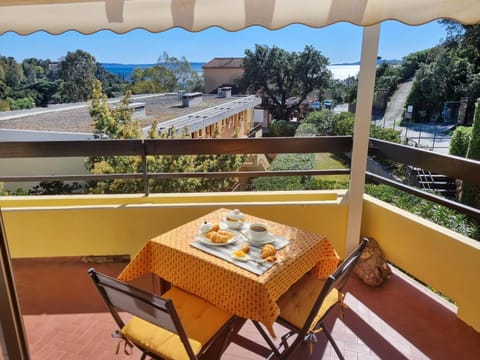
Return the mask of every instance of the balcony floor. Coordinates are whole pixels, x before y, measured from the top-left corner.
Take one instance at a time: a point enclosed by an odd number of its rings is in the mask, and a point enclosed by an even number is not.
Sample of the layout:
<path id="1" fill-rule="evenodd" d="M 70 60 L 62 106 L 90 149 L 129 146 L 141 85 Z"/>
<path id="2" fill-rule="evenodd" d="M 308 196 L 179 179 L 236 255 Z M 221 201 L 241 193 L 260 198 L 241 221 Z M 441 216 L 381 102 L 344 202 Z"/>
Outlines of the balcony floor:
<path id="1" fill-rule="evenodd" d="M 345 313 L 345 320 L 335 319 L 332 315 L 327 323 L 346 359 L 477 359 L 480 352 L 480 334 L 457 318 L 452 307 L 416 285 L 396 272 L 394 277 L 379 288 L 366 287 L 352 275 L 346 299 L 349 308 Z M 135 359 L 139 356 L 114 355 L 118 341 L 110 336 L 115 327 L 113 320 L 104 307 L 86 272 L 92 265 L 73 260 L 60 263 L 54 261 L 14 260 L 14 269 L 32 360 L 61 359 L 65 360 L 96 359 Z M 319 342 L 314 345 L 314 356 L 310 357 L 308 346 L 302 346 L 295 355 L 294 359 L 337 359 L 334 352 L 320 334 Z M 232 342 L 221 359 L 238 360 L 260 359 L 264 358 Z M 98 271 L 116 276 L 125 264 L 119 263 L 92 264 Z M 239 334 L 259 343 L 264 343 L 251 323 L 246 321 Z M 137 285 L 149 287 L 149 279 L 141 279 Z M 277 334 L 283 330 L 279 328 Z"/>

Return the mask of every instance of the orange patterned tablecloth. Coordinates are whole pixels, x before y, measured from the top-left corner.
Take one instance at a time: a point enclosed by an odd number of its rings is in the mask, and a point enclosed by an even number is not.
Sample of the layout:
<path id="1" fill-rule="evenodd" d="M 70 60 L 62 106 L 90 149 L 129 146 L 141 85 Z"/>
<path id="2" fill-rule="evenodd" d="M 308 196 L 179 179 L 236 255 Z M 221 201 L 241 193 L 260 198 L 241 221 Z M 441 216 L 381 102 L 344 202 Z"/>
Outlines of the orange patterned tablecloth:
<path id="1" fill-rule="evenodd" d="M 278 252 L 278 263 L 262 275 L 256 275 L 231 263 L 190 246 L 201 223 L 206 220 L 212 223 L 219 223 L 229 210 L 219 209 L 150 240 L 131 261 L 118 277 L 121 281 L 129 281 L 148 273 L 153 273 L 165 280 L 183 289 L 206 299 L 213 304 L 242 318 L 256 320 L 263 323 L 273 335 L 273 324 L 280 313 L 276 300 L 306 273 L 310 271 L 320 278 L 325 278 L 335 270 L 338 264 L 339 258 L 332 245 L 324 236 L 285 225 L 247 215 L 246 220 L 250 222 L 266 222 L 271 233 L 290 240 L 290 244 Z"/>

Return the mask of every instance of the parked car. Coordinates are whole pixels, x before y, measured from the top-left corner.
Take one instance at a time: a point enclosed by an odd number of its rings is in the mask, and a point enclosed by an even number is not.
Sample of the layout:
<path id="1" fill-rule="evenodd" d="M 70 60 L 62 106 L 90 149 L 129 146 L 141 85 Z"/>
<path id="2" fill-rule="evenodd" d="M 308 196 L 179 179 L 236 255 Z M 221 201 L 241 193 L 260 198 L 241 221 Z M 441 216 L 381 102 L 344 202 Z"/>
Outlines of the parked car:
<path id="1" fill-rule="evenodd" d="M 325 108 L 330 109 L 332 109 L 334 106 L 334 101 L 331 99 L 326 99 L 328 100 L 324 100 L 323 104 Z"/>

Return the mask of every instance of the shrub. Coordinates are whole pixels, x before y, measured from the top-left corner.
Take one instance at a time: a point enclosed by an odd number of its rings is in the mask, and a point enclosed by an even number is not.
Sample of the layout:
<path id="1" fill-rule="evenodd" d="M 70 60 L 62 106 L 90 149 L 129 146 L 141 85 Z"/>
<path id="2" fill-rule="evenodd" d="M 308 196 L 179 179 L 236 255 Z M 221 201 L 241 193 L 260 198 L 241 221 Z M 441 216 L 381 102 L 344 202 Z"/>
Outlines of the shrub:
<path id="1" fill-rule="evenodd" d="M 472 136 L 472 128 L 468 127 L 458 126 L 454 131 L 451 138 L 449 151 L 450 155 L 462 157 L 466 157 L 467 152 L 469 143 Z"/>
<path id="2" fill-rule="evenodd" d="M 289 137 L 294 136 L 296 129 L 296 127 L 285 120 L 274 120 L 270 127 L 269 131 L 272 136 L 277 137 Z"/>
<path id="3" fill-rule="evenodd" d="M 8 111 L 10 110 L 10 106 L 8 101 L 6 100 L 4 100 L 0 99 L 0 111 Z"/>
<path id="4" fill-rule="evenodd" d="M 370 195 L 381 200 L 429 220 L 437 224 L 448 228 L 459 233 L 472 238 L 476 238 L 479 234 L 479 225 L 473 220 L 464 215 L 446 207 L 401 191 L 397 189 L 384 185 L 365 184 L 365 192 Z"/>
<path id="5" fill-rule="evenodd" d="M 10 109 L 13 110 L 30 109 L 34 107 L 35 107 L 35 103 L 32 97 L 25 97 L 25 98 L 15 99 L 8 99 L 10 105 Z"/>
<path id="6" fill-rule="evenodd" d="M 317 131 L 317 135 L 321 136 L 336 135 L 335 133 L 334 120 L 334 116 L 332 112 L 323 108 L 322 110 L 318 111 L 314 111 L 307 115 L 303 121 L 303 123 L 312 124 L 316 127 Z"/>

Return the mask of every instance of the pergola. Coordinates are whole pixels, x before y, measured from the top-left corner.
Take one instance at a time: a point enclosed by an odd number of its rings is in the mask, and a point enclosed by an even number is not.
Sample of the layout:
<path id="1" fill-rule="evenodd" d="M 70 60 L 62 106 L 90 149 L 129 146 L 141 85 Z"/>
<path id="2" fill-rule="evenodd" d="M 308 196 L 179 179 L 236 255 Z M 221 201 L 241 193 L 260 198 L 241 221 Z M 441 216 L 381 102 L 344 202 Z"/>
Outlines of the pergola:
<path id="1" fill-rule="evenodd" d="M 371 114 L 381 21 L 396 20 L 409 25 L 420 25 L 436 19 L 447 18 L 466 24 L 480 23 L 480 0 L 474 0 L 295 0 L 128 0 L 0 0 L 0 34 L 11 31 L 21 34 L 28 34 L 42 30 L 56 35 L 71 29 L 87 34 L 107 29 L 119 33 L 125 33 L 133 29 L 142 28 L 151 32 L 159 32 L 178 27 L 194 32 L 215 26 L 234 32 L 257 24 L 273 31 L 291 24 L 302 24 L 316 29 L 340 22 L 347 22 L 364 27 L 352 153 L 350 188 L 348 192 L 349 211 L 346 247 L 348 252 L 355 246 L 360 233 Z M 9 298 L 8 281 L 2 275 L 2 292 Z M 2 271 L 6 265 L 2 260 Z"/>

